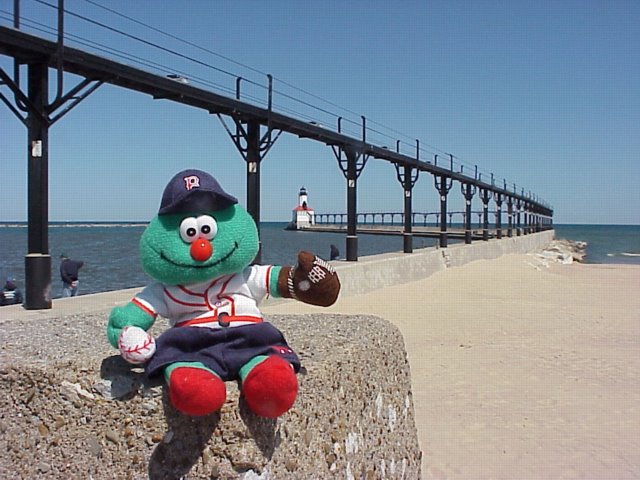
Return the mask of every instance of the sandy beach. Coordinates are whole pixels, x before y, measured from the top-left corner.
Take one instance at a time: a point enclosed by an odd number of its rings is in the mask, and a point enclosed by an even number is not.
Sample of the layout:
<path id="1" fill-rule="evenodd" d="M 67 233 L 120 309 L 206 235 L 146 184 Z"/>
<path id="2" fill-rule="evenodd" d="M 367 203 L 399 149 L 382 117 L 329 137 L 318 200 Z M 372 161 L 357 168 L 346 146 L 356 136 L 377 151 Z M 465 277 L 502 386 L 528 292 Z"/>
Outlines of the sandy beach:
<path id="1" fill-rule="evenodd" d="M 422 280 L 377 290 L 365 294 L 341 297 L 334 306 L 322 312 L 353 314 L 373 314 L 389 320 L 402 331 L 411 368 L 417 427 L 422 453 L 423 478 L 480 479 L 640 479 L 640 294 L 640 267 L 615 265 L 546 264 L 535 256 L 518 254 L 447 269 Z M 288 302 L 263 308 L 266 314 L 319 312 L 318 308 Z"/>

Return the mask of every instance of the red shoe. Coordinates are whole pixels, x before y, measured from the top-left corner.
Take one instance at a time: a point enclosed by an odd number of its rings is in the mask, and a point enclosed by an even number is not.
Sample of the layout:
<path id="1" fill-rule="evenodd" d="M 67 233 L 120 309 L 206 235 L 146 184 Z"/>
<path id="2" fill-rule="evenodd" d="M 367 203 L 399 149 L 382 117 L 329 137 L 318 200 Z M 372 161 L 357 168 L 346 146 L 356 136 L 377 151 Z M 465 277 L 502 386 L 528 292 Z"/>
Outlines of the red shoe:
<path id="1" fill-rule="evenodd" d="M 249 373 L 242 384 L 242 392 L 249 407 L 254 413 L 262 417 L 275 418 L 289 410 L 295 401 L 298 389 L 297 377 L 290 363 L 277 356 L 269 356 L 268 358 L 254 367 Z"/>
<path id="2" fill-rule="evenodd" d="M 200 368 L 188 367 L 177 367 L 171 372 L 168 383 L 169 389 L 169 398 L 172 404 L 176 409 L 185 414 L 191 416 L 200 416 L 207 415 L 219 410 L 225 402 L 226 396 L 226 388 L 223 381 L 217 376 L 211 372 Z"/>

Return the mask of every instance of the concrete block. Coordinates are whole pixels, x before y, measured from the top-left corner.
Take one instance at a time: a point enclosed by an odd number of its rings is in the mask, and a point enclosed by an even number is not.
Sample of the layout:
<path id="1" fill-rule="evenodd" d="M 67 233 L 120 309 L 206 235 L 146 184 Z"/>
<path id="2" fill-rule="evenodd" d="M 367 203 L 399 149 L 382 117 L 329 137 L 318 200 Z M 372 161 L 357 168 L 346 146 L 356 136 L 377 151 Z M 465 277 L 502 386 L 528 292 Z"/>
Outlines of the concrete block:
<path id="1" fill-rule="evenodd" d="M 127 365 L 106 342 L 105 327 L 108 310 L 62 317 L 38 318 L 2 323 L 0 359 L 0 452 L 0 478 L 86 478 L 103 479 L 126 478 L 176 479 L 180 478 L 271 479 L 330 478 L 420 478 L 421 453 L 417 442 L 409 368 L 400 331 L 383 319 L 367 316 L 312 315 L 304 316 L 274 316 L 270 318 L 283 332 L 302 360 L 303 370 L 298 376 L 301 391 L 293 408 L 277 420 L 258 418 L 248 410 L 235 383 L 227 382 L 228 398 L 220 413 L 198 418 L 182 416 L 169 405 L 163 384 L 149 384 L 138 367 Z M 155 335 L 162 329 L 154 326 Z"/>

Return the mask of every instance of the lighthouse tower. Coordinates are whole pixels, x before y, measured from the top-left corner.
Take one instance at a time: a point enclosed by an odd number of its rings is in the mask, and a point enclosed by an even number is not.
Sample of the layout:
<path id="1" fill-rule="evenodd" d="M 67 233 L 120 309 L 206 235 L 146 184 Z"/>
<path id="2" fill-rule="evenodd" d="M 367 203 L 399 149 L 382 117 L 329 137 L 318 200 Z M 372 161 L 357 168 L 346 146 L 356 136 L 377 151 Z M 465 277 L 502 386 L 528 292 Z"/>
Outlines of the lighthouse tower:
<path id="1" fill-rule="evenodd" d="M 308 204 L 308 196 L 305 188 L 302 186 L 299 192 L 298 205 L 292 210 L 292 223 L 296 229 L 300 229 L 310 225 L 315 225 L 315 211 Z"/>

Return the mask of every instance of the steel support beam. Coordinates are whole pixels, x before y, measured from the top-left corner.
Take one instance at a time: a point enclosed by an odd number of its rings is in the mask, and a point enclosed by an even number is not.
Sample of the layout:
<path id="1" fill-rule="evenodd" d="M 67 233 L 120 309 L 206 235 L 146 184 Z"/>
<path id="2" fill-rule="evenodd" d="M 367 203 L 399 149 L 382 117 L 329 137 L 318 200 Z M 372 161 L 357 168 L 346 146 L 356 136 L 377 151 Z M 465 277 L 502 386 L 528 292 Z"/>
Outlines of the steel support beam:
<path id="1" fill-rule="evenodd" d="M 401 167 L 397 164 L 395 164 L 397 178 L 403 187 L 404 199 L 403 222 L 403 253 L 413 253 L 413 234 L 412 227 L 413 223 L 412 200 L 412 190 L 419 176 L 419 170 L 406 166 Z"/>
<path id="2" fill-rule="evenodd" d="M 404 174 L 404 220 L 403 243 L 403 253 L 412 253 L 413 251 L 412 216 L 412 185 L 411 181 L 412 169 L 407 166 L 403 166 Z"/>
<path id="3" fill-rule="evenodd" d="M 483 241 L 489 241 L 489 213 L 488 206 L 491 196 L 491 191 L 487 189 L 483 189 L 481 194 L 481 198 L 483 205 L 483 220 L 482 237 Z"/>
<path id="4" fill-rule="evenodd" d="M 256 122 L 250 122 L 247 124 L 246 135 L 246 194 L 247 210 L 254 220 L 258 229 L 259 249 L 253 263 L 261 263 L 262 257 L 262 243 L 260 239 L 260 168 L 261 164 L 260 139 L 260 124 Z"/>
<path id="5" fill-rule="evenodd" d="M 434 183 L 440 195 L 440 225 L 439 246 L 445 249 L 448 245 L 447 220 L 447 196 L 452 186 L 453 182 L 452 178 L 443 175 L 441 176 L 434 176 Z"/>
<path id="6" fill-rule="evenodd" d="M 357 180 L 369 159 L 369 155 L 363 154 L 361 150 L 348 145 L 339 146 L 332 146 L 332 150 L 340 168 L 347 182 L 347 226 L 346 249 L 346 261 L 358 261 L 357 213 Z M 364 116 L 362 118 L 362 144 L 364 145 L 366 141 L 366 120 Z M 338 118 L 338 132 L 341 132 L 341 122 L 342 118 Z"/>
<path id="7" fill-rule="evenodd" d="M 346 174 L 347 186 L 347 226 L 346 249 L 346 261 L 358 261 L 358 256 L 357 218 L 357 180 L 358 176 L 357 169 L 357 163 L 359 155 L 354 151 L 349 149 L 345 151 L 347 162 Z"/>
<path id="8" fill-rule="evenodd" d="M 49 253 L 48 236 L 48 145 L 49 123 L 45 113 L 47 105 L 48 87 L 48 67 L 46 63 L 33 63 L 28 66 L 28 97 L 32 106 L 27 117 L 28 143 L 28 252 L 25 258 L 25 278 L 26 286 L 25 309 L 48 309 L 52 308 L 51 293 L 51 257 Z"/>
<path id="9" fill-rule="evenodd" d="M 472 220 L 472 199 L 478 189 L 470 183 L 465 184 L 461 184 L 461 189 L 465 199 L 465 244 L 472 244 L 472 226 L 471 228 Z"/>
<path id="10" fill-rule="evenodd" d="M 513 237 L 513 198 L 510 196 L 508 196 L 507 199 L 508 224 L 507 236 L 510 238 Z"/>
<path id="11" fill-rule="evenodd" d="M 496 223 L 495 221 L 496 229 L 496 238 L 501 240 L 502 236 L 502 212 L 503 194 L 496 192 L 494 192 L 494 198 L 496 205 Z"/>

